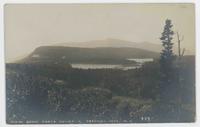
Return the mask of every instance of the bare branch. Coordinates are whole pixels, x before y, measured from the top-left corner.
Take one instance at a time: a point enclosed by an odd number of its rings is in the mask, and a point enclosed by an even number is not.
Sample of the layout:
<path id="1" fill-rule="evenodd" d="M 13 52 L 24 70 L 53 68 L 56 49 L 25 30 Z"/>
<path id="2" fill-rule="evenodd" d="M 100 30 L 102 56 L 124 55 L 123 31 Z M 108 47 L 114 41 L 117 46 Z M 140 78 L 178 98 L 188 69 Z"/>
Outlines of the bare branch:
<path id="1" fill-rule="evenodd" d="M 177 31 L 177 36 L 178 40 L 180 40 L 179 37 L 179 33 Z"/>
<path id="2" fill-rule="evenodd" d="M 186 50 L 184 47 L 181 55 L 182 56 L 183 56 Z"/>
<path id="3" fill-rule="evenodd" d="M 178 45 L 178 55 L 180 58 L 181 54 L 180 41 L 179 33 L 177 32 Z"/>
<path id="4" fill-rule="evenodd" d="M 180 36 L 178 32 L 177 33 L 178 46 L 178 56 L 180 57 L 184 55 L 185 50 L 184 48 L 181 54 L 181 41 L 185 40 L 184 39 L 184 35 L 183 37 L 182 35 L 180 40 Z"/>

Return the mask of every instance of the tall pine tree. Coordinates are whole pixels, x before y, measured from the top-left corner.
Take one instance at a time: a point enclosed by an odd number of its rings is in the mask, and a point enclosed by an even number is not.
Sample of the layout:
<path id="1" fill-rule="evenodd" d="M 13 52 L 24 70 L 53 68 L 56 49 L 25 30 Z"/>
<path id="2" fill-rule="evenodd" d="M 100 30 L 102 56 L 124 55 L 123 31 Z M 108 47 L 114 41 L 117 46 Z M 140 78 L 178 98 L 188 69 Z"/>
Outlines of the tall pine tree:
<path id="1" fill-rule="evenodd" d="M 165 22 L 164 30 L 162 34 L 162 37 L 160 39 L 162 42 L 163 48 L 164 48 L 161 53 L 160 62 L 161 65 L 163 69 L 168 68 L 170 67 L 173 61 L 174 57 L 173 50 L 172 51 L 173 45 L 172 41 L 174 32 L 171 30 L 173 26 L 171 22 L 171 20 L 167 19 Z"/>
<path id="2" fill-rule="evenodd" d="M 163 29 L 162 35 L 160 39 L 162 43 L 163 49 L 161 53 L 160 60 L 160 70 L 161 76 L 159 92 L 160 92 L 159 96 L 161 101 L 165 101 L 166 102 L 171 100 L 172 98 L 171 94 L 172 96 L 173 91 L 172 91 L 174 86 L 173 85 L 175 80 L 174 79 L 174 69 L 173 64 L 175 57 L 174 53 L 173 52 L 173 45 L 172 41 L 174 33 L 172 29 L 173 25 L 172 26 L 171 20 L 167 19 L 165 22 L 164 31 Z"/>

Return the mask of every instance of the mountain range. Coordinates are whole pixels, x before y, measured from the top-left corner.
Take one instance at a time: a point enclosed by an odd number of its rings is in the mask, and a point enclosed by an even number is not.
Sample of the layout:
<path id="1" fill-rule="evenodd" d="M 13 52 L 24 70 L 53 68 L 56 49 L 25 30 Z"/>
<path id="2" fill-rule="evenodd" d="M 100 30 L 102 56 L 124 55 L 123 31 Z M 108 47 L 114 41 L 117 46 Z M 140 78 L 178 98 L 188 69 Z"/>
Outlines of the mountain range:
<path id="1" fill-rule="evenodd" d="M 125 47 L 142 49 L 155 52 L 160 52 L 162 48 L 162 45 L 152 43 L 148 42 L 133 42 L 119 39 L 107 38 L 108 39 L 100 40 L 95 40 L 84 42 L 72 42 L 58 43 L 53 46 L 59 46 L 74 47 L 89 48 L 106 47 Z"/>

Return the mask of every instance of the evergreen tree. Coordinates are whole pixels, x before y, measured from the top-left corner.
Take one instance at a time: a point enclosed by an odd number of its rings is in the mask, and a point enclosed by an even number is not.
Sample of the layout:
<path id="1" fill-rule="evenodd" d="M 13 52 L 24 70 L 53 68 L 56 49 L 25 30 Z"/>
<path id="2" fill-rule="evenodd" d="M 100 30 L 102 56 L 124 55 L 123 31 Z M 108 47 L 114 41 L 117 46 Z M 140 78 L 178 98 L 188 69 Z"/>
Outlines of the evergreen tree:
<path id="1" fill-rule="evenodd" d="M 164 31 L 163 29 L 162 35 L 160 39 L 162 43 L 163 49 L 161 53 L 160 60 L 160 66 L 161 80 L 159 90 L 160 93 L 159 96 L 160 101 L 164 101 L 167 102 L 173 98 L 173 93 L 174 95 L 173 88 L 174 87 L 176 87 L 172 84 L 174 84 L 175 79 L 173 63 L 175 59 L 175 56 L 173 52 L 173 45 L 172 41 L 174 32 L 172 30 L 173 24 L 172 26 L 171 20 L 167 19 L 165 22 Z"/>
<path id="2" fill-rule="evenodd" d="M 171 20 L 167 19 L 165 22 L 164 30 L 162 34 L 162 37 L 160 39 L 162 42 L 163 48 L 164 48 L 161 53 L 160 62 L 161 65 L 163 69 L 170 68 L 172 64 L 174 58 L 173 49 L 172 51 L 173 45 L 172 41 L 173 37 L 172 37 L 174 33 L 172 30 L 171 30 L 173 26 L 171 22 Z"/>

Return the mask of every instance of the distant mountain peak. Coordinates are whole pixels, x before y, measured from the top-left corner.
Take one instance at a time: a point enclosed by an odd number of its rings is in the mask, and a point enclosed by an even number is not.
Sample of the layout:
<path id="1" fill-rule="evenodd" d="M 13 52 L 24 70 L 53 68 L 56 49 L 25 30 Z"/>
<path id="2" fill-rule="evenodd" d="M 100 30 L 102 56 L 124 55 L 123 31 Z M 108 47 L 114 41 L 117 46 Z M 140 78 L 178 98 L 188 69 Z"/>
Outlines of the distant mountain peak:
<path id="1" fill-rule="evenodd" d="M 103 40 L 110 41 L 126 41 L 124 40 L 113 38 L 107 38 Z"/>
<path id="2" fill-rule="evenodd" d="M 133 42 L 120 39 L 112 38 L 104 38 L 106 39 L 98 40 L 94 40 L 83 42 L 73 42 L 61 43 L 55 44 L 55 46 L 59 46 L 72 47 L 91 48 L 102 47 L 125 47 L 136 48 L 152 51 L 156 52 L 160 52 L 162 47 L 160 46 L 162 45 L 155 44 L 148 42 Z"/>

